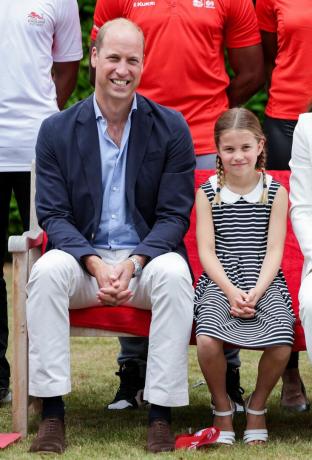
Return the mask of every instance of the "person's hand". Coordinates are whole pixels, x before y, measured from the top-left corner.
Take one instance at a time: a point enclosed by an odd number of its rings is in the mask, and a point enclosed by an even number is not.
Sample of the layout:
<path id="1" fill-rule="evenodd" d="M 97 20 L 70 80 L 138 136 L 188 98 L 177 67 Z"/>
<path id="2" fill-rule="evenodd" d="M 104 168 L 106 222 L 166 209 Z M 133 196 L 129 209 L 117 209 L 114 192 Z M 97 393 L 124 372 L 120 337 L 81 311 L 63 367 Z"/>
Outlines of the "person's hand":
<path id="1" fill-rule="evenodd" d="M 119 285 L 116 279 L 114 271 L 114 266 L 105 263 L 100 257 L 94 256 L 86 256 L 83 260 L 86 267 L 89 273 L 96 278 L 99 289 L 97 296 L 99 303 L 106 305 L 116 305 L 116 296 L 119 291 Z"/>
<path id="2" fill-rule="evenodd" d="M 247 303 L 248 295 L 246 292 L 238 288 L 233 285 L 226 294 L 227 297 L 230 304 L 230 313 L 232 316 L 247 319 L 255 317 L 255 308 Z"/>
<path id="3" fill-rule="evenodd" d="M 260 292 L 258 291 L 256 287 L 251 289 L 250 289 L 247 295 L 246 300 L 246 305 L 248 305 L 250 307 L 255 308 L 257 303 L 261 297 L 262 296 Z"/>
<path id="4" fill-rule="evenodd" d="M 121 305 L 126 303 L 131 298 L 132 294 L 131 290 L 128 289 L 130 281 L 132 277 L 134 270 L 134 264 L 128 259 L 112 267 L 112 271 L 109 276 L 109 280 L 110 282 L 108 286 L 104 286 L 100 288 L 97 294 L 98 299 L 103 303 L 107 302 L 107 298 L 110 305 Z"/>

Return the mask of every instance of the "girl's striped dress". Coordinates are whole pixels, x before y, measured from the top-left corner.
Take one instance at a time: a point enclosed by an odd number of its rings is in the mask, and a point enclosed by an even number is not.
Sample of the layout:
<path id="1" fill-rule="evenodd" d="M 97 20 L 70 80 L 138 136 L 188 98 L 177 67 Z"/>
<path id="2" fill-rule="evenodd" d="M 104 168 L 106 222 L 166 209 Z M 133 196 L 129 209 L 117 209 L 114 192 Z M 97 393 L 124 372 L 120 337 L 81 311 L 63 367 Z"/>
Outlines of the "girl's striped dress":
<path id="1" fill-rule="evenodd" d="M 279 345 L 293 345 L 293 327 L 295 318 L 292 309 L 291 300 L 283 273 L 280 269 L 277 275 L 265 293 L 257 303 L 255 317 L 251 319 L 236 318 L 230 315 L 230 306 L 227 298 L 218 286 L 204 272 L 199 279 L 195 291 L 195 309 L 196 335 L 205 335 L 217 338 L 234 345 L 249 348 L 261 348 Z M 228 277 L 233 284 L 246 292 L 255 287 L 266 252 L 269 221 L 273 200 L 280 185 L 267 174 L 268 196 L 268 204 L 262 204 L 258 203 L 262 193 L 263 186 L 262 175 L 256 187 L 247 195 L 241 196 L 231 191 L 225 186 L 221 190 L 221 205 L 212 205 L 212 212 L 214 224 L 216 253 Z M 217 177 L 213 176 L 201 187 L 211 204 L 214 198 L 217 184 Z"/>

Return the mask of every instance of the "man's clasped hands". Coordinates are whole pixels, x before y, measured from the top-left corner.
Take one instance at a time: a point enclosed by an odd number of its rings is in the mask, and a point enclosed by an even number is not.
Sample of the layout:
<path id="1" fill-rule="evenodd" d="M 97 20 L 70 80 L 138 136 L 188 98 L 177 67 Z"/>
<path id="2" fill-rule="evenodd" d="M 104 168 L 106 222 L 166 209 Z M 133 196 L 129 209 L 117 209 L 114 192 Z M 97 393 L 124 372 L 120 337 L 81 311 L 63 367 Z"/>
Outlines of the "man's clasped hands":
<path id="1" fill-rule="evenodd" d="M 91 255 L 84 258 L 84 263 L 89 273 L 96 278 L 99 288 L 99 289 L 96 295 L 99 303 L 103 305 L 122 305 L 127 303 L 130 299 L 133 293 L 129 288 L 129 284 L 134 272 L 134 263 L 129 259 L 127 259 L 114 265 L 105 263 L 102 259 L 96 256 Z M 145 263 L 145 257 L 141 256 L 136 256 L 143 267 Z"/>

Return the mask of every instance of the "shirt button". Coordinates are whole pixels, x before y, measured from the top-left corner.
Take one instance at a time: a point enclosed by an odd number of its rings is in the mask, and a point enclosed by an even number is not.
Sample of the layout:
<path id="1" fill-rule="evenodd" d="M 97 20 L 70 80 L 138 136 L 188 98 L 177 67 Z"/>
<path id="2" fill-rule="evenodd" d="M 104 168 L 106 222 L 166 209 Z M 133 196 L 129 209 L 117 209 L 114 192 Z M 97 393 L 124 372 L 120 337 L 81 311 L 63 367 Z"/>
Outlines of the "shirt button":
<path id="1" fill-rule="evenodd" d="M 116 214 L 112 214 L 111 217 L 112 219 L 116 219 L 117 218 Z"/>
<path id="2" fill-rule="evenodd" d="M 119 189 L 119 187 L 115 186 L 113 186 L 112 189 L 114 191 L 118 191 Z"/>

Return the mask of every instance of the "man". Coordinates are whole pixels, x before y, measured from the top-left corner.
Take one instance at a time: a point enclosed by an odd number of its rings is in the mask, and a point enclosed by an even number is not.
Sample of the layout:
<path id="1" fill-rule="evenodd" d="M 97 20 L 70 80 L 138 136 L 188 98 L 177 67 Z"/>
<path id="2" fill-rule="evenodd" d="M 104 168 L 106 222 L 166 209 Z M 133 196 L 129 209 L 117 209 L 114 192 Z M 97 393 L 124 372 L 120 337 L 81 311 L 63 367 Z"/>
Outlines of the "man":
<path id="1" fill-rule="evenodd" d="M 153 311 L 144 397 L 152 404 L 149 415 L 148 450 L 154 452 L 173 450 L 174 440 L 170 432 L 171 406 L 188 405 L 187 370 L 187 354 L 193 315 L 193 290 L 183 239 L 189 225 L 189 218 L 194 196 L 193 172 L 195 165 L 192 141 L 186 122 L 179 113 L 158 105 L 135 93 L 143 71 L 144 39 L 142 31 L 133 23 L 123 18 L 108 23 L 100 29 L 91 59 L 92 64 L 96 69 L 95 94 L 62 113 L 54 115 L 43 122 L 37 141 L 37 189 L 36 204 L 39 223 L 47 232 L 51 250 L 41 257 L 32 270 L 28 286 L 27 316 L 29 336 L 29 390 L 31 395 L 43 398 L 42 420 L 38 434 L 31 447 L 31 451 L 63 452 L 65 444 L 63 395 L 70 391 L 68 308 L 79 308 L 93 305 L 97 301 L 104 305 L 128 304 Z"/>
<path id="2" fill-rule="evenodd" d="M 81 34 L 77 4 L 76 0 L 30 0 L 23 2 L 16 0 L 1 0 L 0 26 L 1 56 L 2 67 L 0 74 L 0 403 L 10 400 L 9 384 L 10 368 L 6 356 L 8 341 L 7 299 L 3 268 L 7 245 L 7 236 L 11 195 L 14 190 L 24 229 L 29 229 L 30 188 L 30 172 L 31 162 L 35 155 L 35 146 L 38 130 L 43 119 L 62 108 L 75 87 L 80 60 L 82 56 Z"/>
<path id="3" fill-rule="evenodd" d="M 107 21 L 120 16 L 135 21 L 143 30 L 146 40 L 146 50 L 145 69 L 139 88 L 139 93 L 163 105 L 171 107 L 179 111 L 184 115 L 192 133 L 197 161 L 196 169 L 214 169 L 216 162 L 216 149 L 213 136 L 214 122 L 228 108 L 245 103 L 262 85 L 264 81 L 263 59 L 260 36 L 252 0 L 183 0 L 175 1 L 161 0 L 144 2 L 125 0 L 97 0 L 94 16 L 94 23 L 91 35 L 91 50 L 98 30 Z M 145 368 L 147 349 L 147 339 L 135 338 L 120 338 L 121 352 L 118 357 L 120 386 L 113 401 L 107 408 L 112 409 L 134 408 L 143 403 L 141 396 L 144 385 Z M 240 387 L 238 350 L 227 350 L 228 367 L 227 378 L 227 391 L 239 411 L 243 411 L 242 389 Z M 230 80 L 225 68 L 224 47 L 226 47 L 230 64 L 234 72 L 234 77 Z M 95 77 L 91 67 L 91 80 Z"/>

